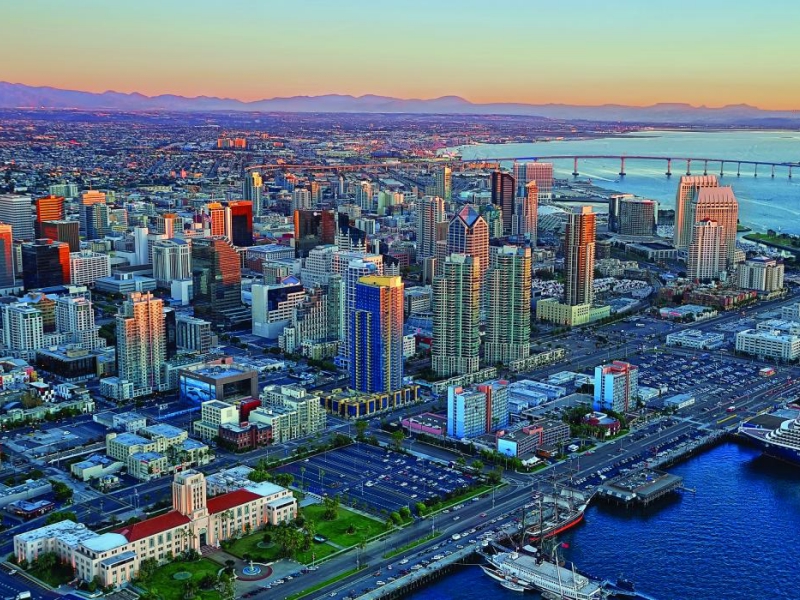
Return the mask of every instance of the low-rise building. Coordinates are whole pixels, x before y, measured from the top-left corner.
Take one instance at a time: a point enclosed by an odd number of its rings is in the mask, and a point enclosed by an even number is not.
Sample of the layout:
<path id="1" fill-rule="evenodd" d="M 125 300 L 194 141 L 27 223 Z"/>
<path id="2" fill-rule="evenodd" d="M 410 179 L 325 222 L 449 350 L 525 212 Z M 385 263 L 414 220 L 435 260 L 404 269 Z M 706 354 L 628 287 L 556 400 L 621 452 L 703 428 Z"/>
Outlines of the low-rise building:
<path id="1" fill-rule="evenodd" d="M 675 332 L 667 334 L 666 343 L 668 346 L 689 348 L 703 350 L 710 350 L 719 348 L 723 346 L 725 342 L 725 335 L 721 333 L 711 332 L 705 332 L 695 329 L 687 329 Z"/>
<path id="2" fill-rule="evenodd" d="M 98 479 L 106 475 L 117 473 L 125 466 L 125 463 L 102 455 L 91 455 L 87 458 L 71 465 L 70 470 L 73 477 L 85 482 L 89 481 L 93 479 Z"/>
<path id="3" fill-rule="evenodd" d="M 350 390 L 334 390 L 330 393 L 321 396 L 320 401 L 322 406 L 329 412 L 345 418 L 358 418 L 409 405 L 417 402 L 419 389 L 418 384 L 409 384 L 398 390 L 390 392 L 366 393 L 354 392 Z"/>
<path id="4" fill-rule="evenodd" d="M 735 351 L 761 358 L 769 358 L 784 361 L 794 361 L 800 358 L 800 336 L 791 334 L 782 333 L 776 330 L 769 330 L 748 329 L 735 334 Z"/>
<path id="5" fill-rule="evenodd" d="M 533 456 L 542 448 L 554 448 L 561 444 L 569 439 L 570 430 L 567 424 L 558 420 L 542 419 L 515 430 L 499 430 L 496 437 L 496 447 L 498 452 L 507 456 L 522 458 Z"/>
<path id="6" fill-rule="evenodd" d="M 569 305 L 560 303 L 554 298 L 544 298 L 536 302 L 536 317 L 538 320 L 566 326 L 578 326 L 597 321 L 611 315 L 611 306 L 594 306 L 589 304 Z"/>

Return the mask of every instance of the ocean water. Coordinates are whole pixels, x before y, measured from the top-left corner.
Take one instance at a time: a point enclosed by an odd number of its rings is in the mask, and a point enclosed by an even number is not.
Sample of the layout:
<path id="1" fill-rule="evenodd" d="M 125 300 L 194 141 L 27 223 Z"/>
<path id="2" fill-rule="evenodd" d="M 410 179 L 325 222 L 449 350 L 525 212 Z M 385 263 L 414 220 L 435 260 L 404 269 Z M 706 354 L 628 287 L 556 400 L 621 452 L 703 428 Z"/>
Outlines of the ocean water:
<path id="1" fill-rule="evenodd" d="M 680 156 L 780 162 L 800 162 L 800 132 L 788 131 L 665 132 L 648 131 L 611 138 L 519 144 L 466 146 L 459 148 L 464 158 L 527 157 L 554 155 L 639 155 L 673 157 Z M 769 228 L 800 235 L 800 168 L 794 169 L 793 179 L 789 180 L 787 167 L 776 167 L 775 178 L 771 179 L 769 166 L 759 166 L 757 178 L 753 176 L 753 165 L 742 165 L 741 177 L 736 177 L 736 164 L 726 163 L 721 185 L 731 185 L 740 203 L 740 222 L 756 230 L 765 231 Z M 667 209 L 673 209 L 679 176 L 686 171 L 686 161 L 672 160 L 672 178 L 665 177 L 666 162 L 641 161 L 626 159 L 626 178 L 619 179 L 620 160 L 587 160 L 579 163 L 580 179 L 591 178 L 596 185 L 657 200 Z M 553 161 L 557 178 L 571 178 L 573 165 L 571 159 Z M 692 174 L 703 174 L 703 162 L 692 162 Z M 719 175 L 719 162 L 709 162 L 708 173 Z"/>
<path id="2" fill-rule="evenodd" d="M 679 493 L 646 510 L 626 510 L 594 504 L 587 512 L 585 522 L 560 538 L 570 546 L 562 552 L 580 568 L 601 577 L 610 578 L 623 574 L 634 581 L 638 589 L 661 600 L 797 600 L 800 596 L 800 545 L 800 469 L 762 456 L 756 450 L 734 444 L 724 444 L 669 470 L 684 477 L 684 485 L 697 491 Z M 482 573 L 478 567 L 470 566 L 411 596 L 416 600 L 513 599 L 521 596 L 504 589 Z"/>

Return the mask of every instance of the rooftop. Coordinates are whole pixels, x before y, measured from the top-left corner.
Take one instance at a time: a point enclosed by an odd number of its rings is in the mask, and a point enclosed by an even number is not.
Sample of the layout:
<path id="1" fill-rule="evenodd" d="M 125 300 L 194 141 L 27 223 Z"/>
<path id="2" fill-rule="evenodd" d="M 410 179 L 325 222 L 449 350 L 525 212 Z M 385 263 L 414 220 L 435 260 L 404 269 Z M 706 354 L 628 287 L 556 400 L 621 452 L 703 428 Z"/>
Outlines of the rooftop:
<path id="1" fill-rule="evenodd" d="M 188 524 L 192 521 L 186 516 L 177 511 L 172 511 L 165 514 L 118 529 L 115 533 L 120 534 L 126 538 L 128 542 L 132 542 L 149 537 L 155 534 L 173 529 Z"/>
<path id="2" fill-rule="evenodd" d="M 227 510 L 250 502 L 256 500 L 262 496 L 246 489 L 240 489 L 207 500 L 207 507 L 210 514 L 216 514 Z"/>

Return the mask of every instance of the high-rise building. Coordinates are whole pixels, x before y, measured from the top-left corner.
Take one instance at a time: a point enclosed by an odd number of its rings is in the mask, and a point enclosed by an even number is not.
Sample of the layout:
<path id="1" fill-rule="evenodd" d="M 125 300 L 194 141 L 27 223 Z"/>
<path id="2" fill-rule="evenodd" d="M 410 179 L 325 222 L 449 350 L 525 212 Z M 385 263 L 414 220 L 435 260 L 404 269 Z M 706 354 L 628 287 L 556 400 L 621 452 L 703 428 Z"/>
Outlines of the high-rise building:
<path id="1" fill-rule="evenodd" d="M 69 247 L 66 243 L 45 239 L 39 239 L 22 244 L 21 250 L 23 271 L 23 282 L 26 290 L 55 286 L 66 285 L 70 284 L 70 254 Z"/>
<path id="2" fill-rule="evenodd" d="M 635 403 L 639 396 L 638 379 L 638 367 L 622 361 L 614 361 L 610 364 L 597 366 L 594 375 L 594 409 L 600 411 L 612 411 L 622 414 L 635 407 Z"/>
<path id="3" fill-rule="evenodd" d="M 351 330 L 350 326 L 352 315 L 356 308 L 356 290 L 358 283 L 362 277 L 383 275 L 383 260 L 381 255 L 367 255 L 347 252 L 343 258 L 335 254 L 333 266 L 334 273 L 341 274 L 342 278 L 341 292 L 342 296 L 340 304 L 341 314 L 339 321 L 341 330 L 339 352 L 336 363 L 343 368 L 349 368 L 350 362 L 351 340 Z M 344 268 L 338 265 L 344 260 Z"/>
<path id="4" fill-rule="evenodd" d="M 441 167 L 436 169 L 434 177 L 435 177 L 435 195 L 447 202 L 452 201 L 452 171 L 450 167 L 446 166 Z"/>
<path id="5" fill-rule="evenodd" d="M 693 223 L 705 220 L 713 220 L 722 227 L 724 268 L 733 269 L 735 262 L 736 240 L 738 221 L 738 202 L 730 186 L 722 186 L 718 187 L 708 187 L 697 189 L 692 201 L 691 210 Z"/>
<path id="6" fill-rule="evenodd" d="M 193 277 L 194 315 L 207 320 L 219 328 L 246 323 L 250 320 L 250 312 L 241 302 L 241 263 L 239 255 L 225 236 L 209 237 L 192 240 L 191 254 Z"/>
<path id="7" fill-rule="evenodd" d="M 292 193 L 292 211 L 305 210 L 309 210 L 313 208 L 311 192 L 307 189 L 303 188 L 297 188 Z"/>
<path id="8" fill-rule="evenodd" d="M 226 213 L 225 208 L 220 202 L 210 202 L 203 207 L 203 218 L 210 237 L 225 236 L 230 233 L 226 227 Z"/>
<path id="9" fill-rule="evenodd" d="M 12 226 L 5 223 L 0 223 L 0 291 L 7 290 L 15 286 L 14 254 Z"/>
<path id="10" fill-rule="evenodd" d="M 78 186 L 74 183 L 61 183 L 59 184 L 55 184 L 48 186 L 48 195 L 61 196 L 68 198 L 76 198 L 78 195 Z"/>
<path id="11" fill-rule="evenodd" d="M 634 236 L 651 236 L 655 233 L 657 214 L 657 204 L 655 201 L 641 198 L 622 198 L 619 202 L 619 210 L 617 220 L 617 230 L 621 235 Z"/>
<path id="12" fill-rule="evenodd" d="M 80 223 L 80 230 L 85 233 L 88 233 L 87 207 L 97 204 L 106 204 L 106 194 L 96 190 L 88 190 L 82 195 L 81 202 L 79 209 Z"/>
<path id="13" fill-rule="evenodd" d="M 173 280 L 191 279 L 192 275 L 191 244 L 185 240 L 180 238 L 173 239 L 159 240 L 154 243 L 152 248 L 153 260 L 153 275 L 159 287 L 169 288 Z"/>
<path id="14" fill-rule="evenodd" d="M 356 304 L 349 323 L 351 348 L 350 377 L 351 388 L 364 393 L 389 392 L 401 389 L 403 384 L 403 307 L 404 287 L 400 276 L 368 276 L 360 278 L 356 288 Z"/>
<path id="15" fill-rule="evenodd" d="M 182 233 L 182 227 L 179 215 L 172 213 L 164 213 L 156 216 L 155 219 L 155 228 L 153 233 L 165 236 L 166 239 L 171 239 L 175 237 L 176 233 Z"/>
<path id="16" fill-rule="evenodd" d="M 104 202 L 98 202 L 82 206 L 86 227 L 86 239 L 91 240 L 102 239 L 111 232 L 110 224 L 109 209 L 108 205 Z"/>
<path id="17" fill-rule="evenodd" d="M 356 188 L 356 194 L 355 203 L 363 210 L 369 212 L 373 210 L 373 197 L 374 193 L 372 185 L 369 181 L 361 181 Z"/>
<path id="18" fill-rule="evenodd" d="M 250 201 L 229 201 L 226 207 L 226 234 L 234 245 L 240 247 L 247 247 L 253 245 L 253 203 Z"/>
<path id="19" fill-rule="evenodd" d="M 323 244 L 333 244 L 336 238 L 337 224 L 336 213 L 332 210 L 295 210 L 294 215 L 294 244 L 296 257 L 306 258 L 311 249 Z"/>
<path id="20" fill-rule="evenodd" d="M 437 196 L 426 196 L 417 202 L 417 230 L 416 234 L 417 242 L 417 258 L 420 263 L 426 258 L 435 257 L 436 225 L 445 221 L 446 217 L 443 197 Z"/>
<path id="21" fill-rule="evenodd" d="M 451 221 L 448 227 L 447 246 L 447 254 L 458 253 L 464 254 L 478 258 L 482 278 L 489 264 L 489 237 L 488 226 L 486 222 L 471 205 L 465 205 Z"/>
<path id="22" fill-rule="evenodd" d="M 718 279 L 725 266 L 725 249 L 724 228 L 715 221 L 708 219 L 704 219 L 694 224 L 692 240 L 689 247 L 687 266 L 687 275 L 690 279 L 702 281 Z"/>
<path id="23" fill-rule="evenodd" d="M 8 194 L 0 194 L 0 222 L 5 223 L 11 226 L 14 240 L 33 240 L 35 237 L 35 233 L 33 221 L 31 196 Z"/>
<path id="24" fill-rule="evenodd" d="M 252 289 L 252 334 L 269 339 L 278 339 L 283 332 L 284 328 L 291 324 L 295 308 L 301 304 L 305 298 L 305 292 L 303 286 L 296 277 L 291 276 L 276 284 L 253 284 Z"/>
<path id="25" fill-rule="evenodd" d="M 511 234 L 529 240 L 532 247 L 535 247 L 537 242 L 538 199 L 538 190 L 536 182 L 531 181 L 525 186 L 525 195 L 516 197 L 514 203 L 514 213 L 512 216 L 512 225 Z"/>
<path id="26" fill-rule="evenodd" d="M 513 174 L 517 187 L 517 195 L 521 196 L 525 195 L 526 185 L 534 181 L 537 184 L 538 204 L 542 205 L 551 203 L 553 196 L 553 163 L 533 162 L 515 163 Z"/>
<path id="27" fill-rule="evenodd" d="M 85 249 L 78 252 L 72 252 L 69 254 L 70 260 L 70 283 L 73 285 L 93 285 L 97 279 L 111 276 L 111 267 L 110 256 L 107 254 L 94 252 L 89 249 Z"/>
<path id="28" fill-rule="evenodd" d="M 260 172 L 256 171 L 250 171 L 245 173 L 243 181 L 243 199 L 252 202 L 253 210 L 253 215 L 256 217 L 260 216 L 263 208 L 262 203 L 262 191 L 263 181 Z"/>
<path id="29" fill-rule="evenodd" d="M 512 228 L 512 217 L 514 214 L 514 199 L 517 191 L 514 177 L 511 174 L 499 171 L 494 171 L 491 175 L 491 202 L 500 207 L 502 211 L 503 227 L 504 236 L 511 234 Z"/>
<path id="30" fill-rule="evenodd" d="M 77 221 L 63 220 L 57 220 L 53 221 L 44 221 L 38 224 L 40 234 L 39 238 L 46 238 L 67 243 L 71 252 L 76 252 L 80 251 L 80 239 L 79 224 Z"/>
<path id="31" fill-rule="evenodd" d="M 493 381 L 478 385 L 473 389 L 465 389 L 459 386 L 452 386 L 448 387 L 447 408 L 447 430 L 448 436 L 460 439 L 477 437 L 491 432 L 508 425 L 509 419 L 508 401 L 509 393 L 506 381 Z"/>
<path id="32" fill-rule="evenodd" d="M 768 293 L 774 292 L 784 287 L 784 264 L 773 258 L 762 256 L 746 260 L 745 262 L 738 265 L 738 283 L 741 288 L 746 289 L 751 289 Z"/>
<path id="33" fill-rule="evenodd" d="M 4 348 L 16 356 L 26 359 L 34 359 L 36 350 L 44 347 L 43 316 L 40 311 L 26 303 L 18 302 L 0 305 L 0 311 L 2 311 L 2 339 Z"/>
<path id="34" fill-rule="evenodd" d="M 693 201 L 699 189 L 706 188 L 718 188 L 718 178 L 714 175 L 685 175 L 680 178 L 676 199 L 674 225 L 674 246 L 679 249 L 687 249 L 691 241 L 694 223 L 701 219 L 695 218 L 692 208 Z"/>
<path id="35" fill-rule="evenodd" d="M 478 258 L 461 254 L 452 254 L 446 258 L 442 267 L 442 275 L 433 279 L 433 340 L 431 350 L 432 370 L 439 376 L 444 377 L 472 373 L 479 370 L 480 334 L 479 330 L 480 308 L 481 270 Z"/>
<path id="36" fill-rule="evenodd" d="M 210 352 L 214 339 L 210 322 L 198 318 L 183 314 L 176 315 L 176 344 L 179 349 L 188 352 L 195 352 L 201 354 L 205 354 Z"/>
<path id="37" fill-rule="evenodd" d="M 530 353 L 531 315 L 531 249 L 527 247 L 504 246 L 493 250 L 490 256 L 490 267 L 486 274 L 485 285 L 486 307 L 486 330 L 484 340 L 484 358 L 486 364 L 492 365 L 499 363 L 508 364 L 512 361 L 528 357 Z"/>
<path id="38" fill-rule="evenodd" d="M 163 302 L 148 293 L 133 292 L 122 304 L 116 318 L 118 380 L 133 384 L 133 396 L 146 395 L 163 389 L 164 382 L 163 365 L 166 359 L 166 338 L 163 307 Z"/>
<path id="39" fill-rule="evenodd" d="M 59 221 L 65 219 L 64 202 L 64 196 L 59 196 L 50 195 L 36 199 L 36 215 L 35 232 L 38 237 L 48 237 L 42 234 L 41 226 L 44 221 Z"/>
<path id="40" fill-rule="evenodd" d="M 79 345 L 83 350 L 92 350 L 105 346 L 105 340 L 98 335 L 99 327 L 95 325 L 94 312 L 91 300 L 85 295 L 79 293 L 59 296 L 56 301 L 56 330 L 67 338 L 67 343 Z"/>
<path id="41" fill-rule="evenodd" d="M 565 304 L 573 306 L 593 303 L 593 290 L 595 251 L 596 215 L 592 211 L 591 206 L 585 206 L 570 213 L 566 224 L 564 245 L 565 267 L 565 282 L 564 286 Z"/>
<path id="42" fill-rule="evenodd" d="M 622 200 L 635 198 L 634 194 L 614 194 L 609 196 L 608 205 L 608 230 L 611 232 L 617 232 L 619 229 L 619 219 Z"/>

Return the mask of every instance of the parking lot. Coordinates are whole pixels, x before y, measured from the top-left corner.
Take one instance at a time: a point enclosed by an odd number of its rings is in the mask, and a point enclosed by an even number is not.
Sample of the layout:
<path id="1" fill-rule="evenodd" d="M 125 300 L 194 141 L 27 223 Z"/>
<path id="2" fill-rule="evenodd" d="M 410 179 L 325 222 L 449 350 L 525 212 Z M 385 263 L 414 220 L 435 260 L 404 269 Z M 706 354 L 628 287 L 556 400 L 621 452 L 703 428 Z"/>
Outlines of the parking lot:
<path id="1" fill-rule="evenodd" d="M 312 493 L 320 495 L 340 496 L 342 504 L 353 505 L 375 513 L 385 510 L 391 512 L 405 506 L 414 511 L 416 503 L 435 497 L 442 498 L 471 484 L 470 476 L 428 460 L 360 443 L 352 445 L 282 466 L 276 471 L 292 474 L 295 483 Z"/>

